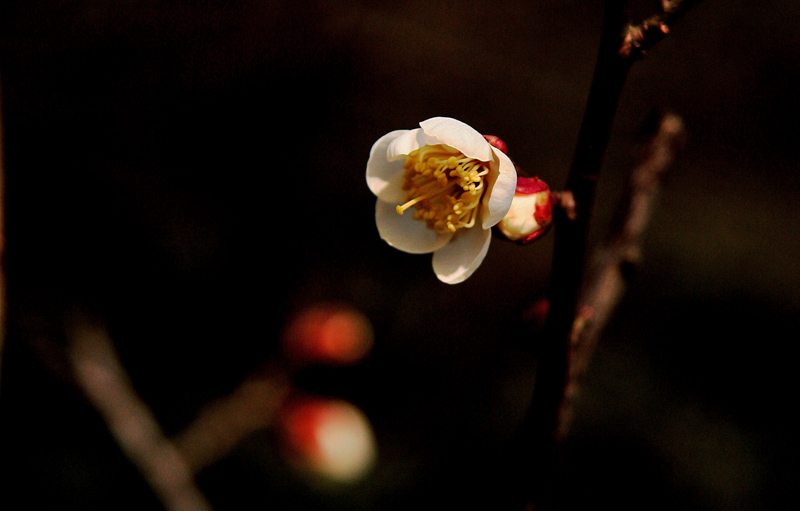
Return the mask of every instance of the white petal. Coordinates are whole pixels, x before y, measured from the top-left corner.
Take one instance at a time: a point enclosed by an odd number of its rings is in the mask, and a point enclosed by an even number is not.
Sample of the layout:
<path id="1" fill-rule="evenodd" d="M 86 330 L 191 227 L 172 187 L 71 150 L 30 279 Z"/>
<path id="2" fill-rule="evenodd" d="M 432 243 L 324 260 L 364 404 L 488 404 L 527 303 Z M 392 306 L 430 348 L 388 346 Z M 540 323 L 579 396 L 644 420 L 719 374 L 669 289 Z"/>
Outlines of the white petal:
<path id="1" fill-rule="evenodd" d="M 426 227 L 424 223 L 413 219 L 410 211 L 403 215 L 397 214 L 395 205 L 378 200 L 376 206 L 376 222 L 380 236 L 391 246 L 408 253 L 430 253 L 446 245 L 453 236 L 451 233 L 445 234 L 440 234 Z"/>
<path id="2" fill-rule="evenodd" d="M 435 251 L 433 257 L 433 268 L 438 278 L 445 283 L 452 284 L 463 282 L 479 267 L 486 255 L 491 241 L 491 230 L 486 230 L 476 227 L 469 229 L 459 229 L 447 245 Z"/>
<path id="3" fill-rule="evenodd" d="M 389 144 L 387 151 L 387 158 L 389 161 L 400 160 L 404 160 L 407 155 L 425 145 L 439 143 L 437 140 L 426 135 L 422 129 L 418 128 L 417 129 L 409 130 L 399 136 Z"/>
<path id="4" fill-rule="evenodd" d="M 506 214 L 511 206 L 516 186 L 517 176 L 513 163 L 506 154 L 491 146 L 495 159 L 490 166 L 490 170 L 486 180 L 487 189 L 481 204 L 481 216 L 483 229 L 488 229 L 498 223 Z"/>
<path id="5" fill-rule="evenodd" d="M 427 136 L 434 137 L 440 143 L 448 145 L 462 152 L 468 157 L 477 159 L 484 162 L 489 162 L 492 158 L 491 146 L 482 135 L 470 126 L 462 122 L 455 119 L 444 117 L 435 117 L 419 123 Z"/>
<path id="6" fill-rule="evenodd" d="M 380 199 L 387 202 L 399 203 L 403 202 L 406 194 L 401 188 L 403 177 L 402 162 L 387 160 L 387 149 L 391 142 L 400 136 L 408 132 L 410 130 L 395 130 L 381 137 L 372 146 L 367 164 L 366 177 L 369 189 Z"/>

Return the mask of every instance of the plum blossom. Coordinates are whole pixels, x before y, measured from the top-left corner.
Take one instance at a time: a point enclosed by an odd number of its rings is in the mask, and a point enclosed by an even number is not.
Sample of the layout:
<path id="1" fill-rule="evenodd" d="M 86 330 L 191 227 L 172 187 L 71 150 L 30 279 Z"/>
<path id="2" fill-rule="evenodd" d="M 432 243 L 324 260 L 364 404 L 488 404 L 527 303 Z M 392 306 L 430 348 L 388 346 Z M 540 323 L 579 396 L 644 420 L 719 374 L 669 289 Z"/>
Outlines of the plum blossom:
<path id="1" fill-rule="evenodd" d="M 380 236 L 390 245 L 405 252 L 418 254 L 433 253 L 433 269 L 438 278 L 445 283 L 453 284 L 465 281 L 481 264 L 489 248 L 492 228 L 508 213 L 514 195 L 517 177 L 513 163 L 502 149 L 505 144 L 490 141 L 497 137 L 485 137 L 468 125 L 452 118 L 434 117 L 420 123 L 420 128 L 393 131 L 379 138 L 372 147 L 366 169 L 366 177 L 369 188 L 377 198 L 376 221 Z"/>

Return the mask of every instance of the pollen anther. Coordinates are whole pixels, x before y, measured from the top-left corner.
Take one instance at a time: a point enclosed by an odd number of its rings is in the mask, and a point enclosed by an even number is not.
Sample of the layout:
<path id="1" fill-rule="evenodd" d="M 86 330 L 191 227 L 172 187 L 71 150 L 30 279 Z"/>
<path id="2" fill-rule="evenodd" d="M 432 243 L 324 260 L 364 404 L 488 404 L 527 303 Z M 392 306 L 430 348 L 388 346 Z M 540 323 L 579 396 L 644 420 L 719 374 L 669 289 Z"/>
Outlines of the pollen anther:
<path id="1" fill-rule="evenodd" d="M 407 191 L 406 202 L 396 207 L 397 213 L 401 214 L 413 206 L 416 210 L 412 218 L 424 222 L 428 228 L 440 233 L 455 232 L 461 228 L 469 228 L 475 225 L 478 207 L 484 191 L 484 179 L 489 171 L 487 163 L 468 157 L 451 147 L 444 145 L 427 145 L 410 153 L 404 163 L 404 171 L 402 189 Z"/>

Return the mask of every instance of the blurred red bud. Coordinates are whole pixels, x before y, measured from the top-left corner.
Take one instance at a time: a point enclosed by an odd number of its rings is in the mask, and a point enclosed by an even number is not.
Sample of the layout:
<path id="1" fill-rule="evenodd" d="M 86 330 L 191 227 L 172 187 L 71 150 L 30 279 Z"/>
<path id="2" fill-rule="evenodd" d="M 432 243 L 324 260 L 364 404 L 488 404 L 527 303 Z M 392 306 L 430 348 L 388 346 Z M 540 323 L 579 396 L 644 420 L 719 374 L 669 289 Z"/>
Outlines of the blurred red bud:
<path id="1" fill-rule="evenodd" d="M 548 298 L 540 298 L 533 303 L 526 311 L 524 315 L 524 318 L 529 324 L 534 331 L 538 331 L 543 328 L 548 315 L 550 306 Z"/>
<path id="2" fill-rule="evenodd" d="M 342 483 L 353 483 L 364 477 L 374 465 L 377 455 L 377 445 L 371 425 L 362 411 L 349 402 L 312 397 L 298 397 L 289 401 L 282 410 L 277 425 L 277 431 L 280 443 L 289 462 L 299 469 L 321 479 Z"/>
<path id="3" fill-rule="evenodd" d="M 304 310 L 294 317 L 284 331 L 282 341 L 286 356 L 296 363 L 322 363 L 340 365 L 352 364 L 364 358 L 372 348 L 374 340 L 373 329 L 370 321 L 363 313 L 350 307 L 328 304 L 322 304 Z"/>

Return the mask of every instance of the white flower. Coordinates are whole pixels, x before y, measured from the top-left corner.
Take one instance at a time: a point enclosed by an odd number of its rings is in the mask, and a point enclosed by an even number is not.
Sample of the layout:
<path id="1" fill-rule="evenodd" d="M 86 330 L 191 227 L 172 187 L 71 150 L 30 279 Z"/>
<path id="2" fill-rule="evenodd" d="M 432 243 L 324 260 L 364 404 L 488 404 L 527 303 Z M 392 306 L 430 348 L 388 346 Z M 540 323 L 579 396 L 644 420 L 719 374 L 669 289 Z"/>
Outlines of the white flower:
<path id="1" fill-rule="evenodd" d="M 491 228 L 503 218 L 510 208 L 516 185 L 516 172 L 513 164 L 506 154 L 489 143 L 483 135 L 461 121 L 443 117 L 435 117 L 420 123 L 420 129 L 392 131 L 376 141 L 371 150 L 366 173 L 368 187 L 377 196 L 376 221 L 380 236 L 393 247 L 409 253 L 433 253 L 433 268 L 439 280 L 451 284 L 462 282 L 474 272 L 484 259 L 491 241 Z"/>

